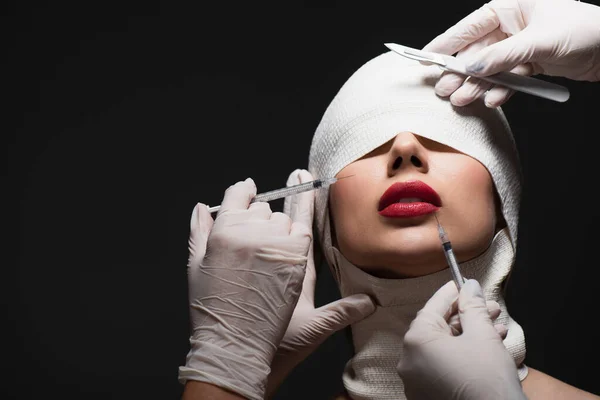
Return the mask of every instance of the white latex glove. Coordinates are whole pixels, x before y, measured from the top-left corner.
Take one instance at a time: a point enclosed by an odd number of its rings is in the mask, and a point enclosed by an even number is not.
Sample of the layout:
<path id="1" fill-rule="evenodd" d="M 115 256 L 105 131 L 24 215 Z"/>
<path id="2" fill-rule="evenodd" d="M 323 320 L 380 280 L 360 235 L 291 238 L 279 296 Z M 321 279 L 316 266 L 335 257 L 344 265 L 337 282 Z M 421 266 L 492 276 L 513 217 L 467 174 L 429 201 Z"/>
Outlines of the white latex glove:
<path id="1" fill-rule="evenodd" d="M 521 75 L 542 74 L 584 81 L 600 81 L 600 7 L 575 0 L 492 0 L 460 21 L 426 45 L 422 50 L 452 55 L 457 52 L 456 57 L 464 61 L 469 71 L 476 75 L 485 76 L 504 71 L 510 71 Z M 466 77 L 445 71 L 435 87 L 437 95 L 444 97 L 449 96 L 452 104 L 459 106 L 469 104 L 490 89 L 485 96 L 485 102 L 488 107 L 496 107 L 506 102 L 514 92 L 504 87 L 492 87 L 490 83 L 471 77 L 465 81 Z"/>
<path id="2" fill-rule="evenodd" d="M 492 324 L 479 282 L 469 279 L 463 286 L 459 295 L 454 282 L 450 281 L 438 290 L 426 304 L 413 321 L 404 338 L 404 355 L 398 366 L 398 371 L 403 381 L 407 398 L 411 399 L 498 400 L 502 399 L 521 400 L 526 398 L 522 390 L 514 360 L 504 345 L 501 337 Z M 448 323 L 450 316 L 455 312 L 457 307 L 463 331 L 459 336 L 454 336 Z"/>
<path id="3" fill-rule="evenodd" d="M 312 243 L 308 253 L 308 258 L 305 276 L 301 294 L 286 332 L 271 366 L 272 371 L 269 381 L 268 397 L 273 394 L 285 377 L 303 360 L 315 350 L 324 341 L 334 333 L 350 325 L 363 319 L 375 311 L 375 305 L 369 296 L 364 293 L 346 297 L 318 308 L 314 306 L 314 296 L 316 280 L 316 273 Z M 284 204 L 284 212 L 296 221 L 301 221 L 307 225 L 312 226 L 314 207 L 314 190 L 286 198 Z M 307 170 L 296 170 L 288 177 L 287 186 L 303 183 L 314 179 Z"/>
<path id="4" fill-rule="evenodd" d="M 302 288 L 309 247 L 313 233 L 303 221 L 293 221 L 285 214 L 271 211 L 269 203 L 249 201 L 256 195 L 256 186 L 250 178 L 229 187 L 226 191 L 214 224 L 206 206 L 200 203 L 196 206 L 192 216 L 189 246 L 190 254 L 188 269 L 190 316 L 193 332 L 190 338 L 191 348 L 186 360 L 186 365 L 180 368 L 179 381 L 194 380 L 208 382 L 227 389 L 253 400 L 262 400 L 265 396 L 267 380 L 274 355 L 285 332 Z"/>

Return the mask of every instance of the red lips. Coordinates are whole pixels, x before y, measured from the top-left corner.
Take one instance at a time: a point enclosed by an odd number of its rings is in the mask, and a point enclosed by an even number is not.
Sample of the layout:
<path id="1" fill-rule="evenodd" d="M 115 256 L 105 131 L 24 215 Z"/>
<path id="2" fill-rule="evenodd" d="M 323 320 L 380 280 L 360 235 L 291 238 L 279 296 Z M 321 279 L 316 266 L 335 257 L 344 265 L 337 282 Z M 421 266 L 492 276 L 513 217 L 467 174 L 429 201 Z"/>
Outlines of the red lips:
<path id="1" fill-rule="evenodd" d="M 441 205 L 441 199 L 435 190 L 421 181 L 416 180 L 395 183 L 388 188 L 382 196 L 379 202 L 378 210 L 380 215 L 387 217 L 403 218 L 412 217 L 429 214 L 438 210 Z M 398 202 L 403 199 L 413 199 L 409 202 Z"/>

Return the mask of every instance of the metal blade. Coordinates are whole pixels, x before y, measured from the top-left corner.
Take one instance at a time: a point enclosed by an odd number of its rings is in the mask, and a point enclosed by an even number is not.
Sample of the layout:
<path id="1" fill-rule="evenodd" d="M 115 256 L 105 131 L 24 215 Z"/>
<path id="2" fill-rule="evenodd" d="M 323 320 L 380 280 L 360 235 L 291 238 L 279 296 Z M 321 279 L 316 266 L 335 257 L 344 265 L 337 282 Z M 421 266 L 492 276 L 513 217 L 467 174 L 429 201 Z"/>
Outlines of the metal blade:
<path id="1" fill-rule="evenodd" d="M 441 66 L 445 66 L 445 62 L 441 56 L 434 53 L 430 53 L 400 45 L 393 43 L 385 43 L 385 46 L 398 54 L 410 59 L 422 62 L 433 63 Z"/>

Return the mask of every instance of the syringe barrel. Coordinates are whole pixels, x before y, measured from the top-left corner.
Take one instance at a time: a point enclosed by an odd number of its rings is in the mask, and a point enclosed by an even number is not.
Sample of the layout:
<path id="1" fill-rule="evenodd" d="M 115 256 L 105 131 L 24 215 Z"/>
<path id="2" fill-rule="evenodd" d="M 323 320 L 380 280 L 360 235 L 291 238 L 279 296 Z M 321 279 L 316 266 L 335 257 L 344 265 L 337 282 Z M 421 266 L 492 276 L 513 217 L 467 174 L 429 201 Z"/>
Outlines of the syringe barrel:
<path id="1" fill-rule="evenodd" d="M 261 201 L 264 202 L 268 202 L 277 199 L 290 196 L 295 194 L 314 189 L 321 187 L 321 181 L 316 180 L 284 188 L 274 190 L 259 194 L 252 199 L 251 202 Z"/>
<path id="2" fill-rule="evenodd" d="M 259 201 L 266 202 L 294 195 L 300 193 L 328 186 L 337 181 L 337 178 L 326 178 L 311 181 L 304 183 L 270 191 L 256 195 L 250 202 L 251 203 Z M 209 212 L 213 213 L 216 212 L 220 209 L 220 204 L 219 206 L 209 207 Z"/>
<path id="3" fill-rule="evenodd" d="M 443 243 L 444 247 L 444 253 L 448 262 L 449 268 L 454 281 L 456 285 L 458 290 L 460 291 L 464 282 L 464 278 L 463 278 L 459 268 L 459 265 L 453 252 L 450 242 Z"/>

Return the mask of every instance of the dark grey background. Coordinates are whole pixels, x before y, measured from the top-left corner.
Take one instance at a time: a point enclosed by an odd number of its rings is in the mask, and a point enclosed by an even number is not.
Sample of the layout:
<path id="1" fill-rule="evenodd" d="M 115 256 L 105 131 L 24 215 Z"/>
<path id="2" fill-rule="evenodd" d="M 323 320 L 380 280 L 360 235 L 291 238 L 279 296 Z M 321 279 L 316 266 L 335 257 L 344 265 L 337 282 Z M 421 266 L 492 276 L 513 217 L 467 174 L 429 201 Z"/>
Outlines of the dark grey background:
<path id="1" fill-rule="evenodd" d="M 283 186 L 291 170 L 306 167 L 311 136 L 329 102 L 352 72 L 373 57 L 387 50 L 382 43 L 392 41 L 418 48 L 483 3 L 475 1 L 449 2 L 382 2 L 287 1 L 268 4 L 231 3 L 174 5 L 170 2 L 123 3 L 22 3 L 3 5 L 3 113 L 2 227 L 6 230 L 3 254 L 10 255 L 1 271 L 4 347 L 1 398 L 122 399 L 177 399 L 182 392 L 176 374 L 188 350 L 188 322 L 186 268 L 189 218 L 196 201 L 218 205 L 227 186 L 251 176 L 261 192 Z M 595 365 L 600 356 L 597 339 L 598 279 L 597 243 L 600 214 L 597 207 L 599 84 L 546 78 L 569 86 L 573 96 L 565 105 L 517 93 L 504 108 L 516 134 L 525 176 L 518 258 L 507 299 L 511 313 L 527 332 L 527 364 L 583 389 L 600 394 Z M 327 399 L 341 388 L 340 373 L 351 351 L 344 332 L 337 333 L 295 371 L 279 392 L 278 399 Z M 326 266 L 320 270 L 317 301 L 320 305 L 339 296 Z"/>

